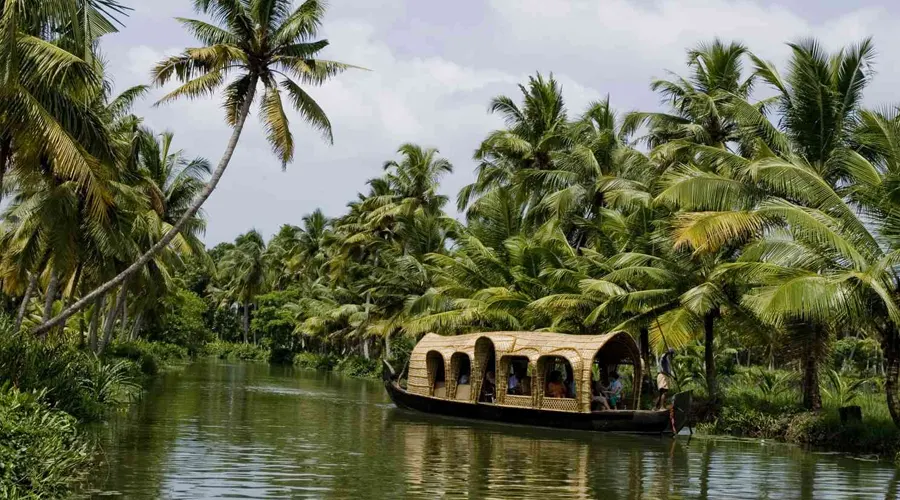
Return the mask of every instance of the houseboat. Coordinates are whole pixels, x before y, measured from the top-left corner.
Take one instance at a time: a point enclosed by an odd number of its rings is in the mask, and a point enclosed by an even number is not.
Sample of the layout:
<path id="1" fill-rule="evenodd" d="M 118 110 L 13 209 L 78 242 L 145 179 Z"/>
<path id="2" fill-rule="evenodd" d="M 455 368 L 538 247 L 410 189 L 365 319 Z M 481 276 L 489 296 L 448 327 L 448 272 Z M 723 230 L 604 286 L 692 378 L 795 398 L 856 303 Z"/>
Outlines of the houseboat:
<path id="1" fill-rule="evenodd" d="M 445 416 L 567 429 L 623 433 L 676 435 L 688 423 L 691 392 L 677 393 L 668 408 L 660 410 L 639 410 L 643 369 L 639 348 L 631 336 L 623 332 L 601 335 L 574 335 L 538 332 L 491 332 L 448 336 L 426 334 L 413 350 L 405 373 L 398 373 L 385 361 L 383 380 L 391 400 L 400 408 Z M 613 405 L 603 405 L 596 396 L 597 382 L 608 388 L 615 372 L 636 383 L 627 383 L 618 398 L 606 398 Z M 551 389 L 548 385 L 550 378 L 556 386 Z M 558 388 L 564 383 L 565 394 Z"/>

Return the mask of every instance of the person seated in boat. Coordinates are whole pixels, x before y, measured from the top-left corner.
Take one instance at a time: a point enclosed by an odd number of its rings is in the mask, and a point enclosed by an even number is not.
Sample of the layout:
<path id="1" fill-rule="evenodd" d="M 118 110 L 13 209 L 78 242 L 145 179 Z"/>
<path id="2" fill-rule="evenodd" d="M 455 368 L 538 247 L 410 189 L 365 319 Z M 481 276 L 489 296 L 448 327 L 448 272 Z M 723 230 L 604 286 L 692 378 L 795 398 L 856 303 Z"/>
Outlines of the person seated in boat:
<path id="1" fill-rule="evenodd" d="M 617 408 L 622 397 L 622 393 L 624 388 L 618 373 L 614 371 L 610 376 L 611 380 L 610 386 L 608 390 L 608 402 L 610 407 Z"/>
<path id="2" fill-rule="evenodd" d="M 576 388 L 573 373 L 571 370 L 567 370 L 565 383 L 566 393 L 565 397 L 570 398 L 576 398 Z"/>
<path id="3" fill-rule="evenodd" d="M 596 406 L 598 409 L 605 410 L 611 410 L 605 394 L 608 392 L 608 388 L 604 386 L 600 380 L 594 381 L 592 392 L 592 407 Z"/>
<path id="4" fill-rule="evenodd" d="M 562 381 L 562 374 L 558 371 L 555 370 L 549 374 L 546 392 L 547 396 L 553 398 L 562 398 L 566 397 L 566 389 Z"/>
<path id="5" fill-rule="evenodd" d="M 531 377 L 527 375 L 527 365 L 523 365 L 519 373 L 519 394 L 529 396 L 532 394 L 532 382 Z"/>

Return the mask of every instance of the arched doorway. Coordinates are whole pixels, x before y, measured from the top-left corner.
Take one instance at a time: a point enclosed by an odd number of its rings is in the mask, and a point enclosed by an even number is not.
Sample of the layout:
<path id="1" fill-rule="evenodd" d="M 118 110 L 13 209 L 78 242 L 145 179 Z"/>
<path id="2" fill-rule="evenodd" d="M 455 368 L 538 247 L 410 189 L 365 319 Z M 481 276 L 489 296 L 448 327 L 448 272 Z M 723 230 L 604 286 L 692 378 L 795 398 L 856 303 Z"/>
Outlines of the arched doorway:
<path id="1" fill-rule="evenodd" d="M 459 400 L 468 401 L 472 395 L 471 386 L 471 378 L 472 370 L 471 361 L 468 354 L 460 352 L 456 352 L 451 357 L 451 367 L 450 371 L 451 377 L 450 381 L 451 385 L 450 398 Z"/>
<path id="2" fill-rule="evenodd" d="M 474 354 L 475 354 L 473 370 L 474 376 L 473 394 L 476 394 L 479 402 L 492 403 L 496 402 L 496 357 L 495 348 L 492 340 L 487 337 L 481 337 L 476 340 Z"/>
<path id="3" fill-rule="evenodd" d="M 429 384 L 429 395 L 435 397 L 442 398 L 446 398 L 447 393 L 446 388 L 446 375 L 444 359 L 440 352 L 436 351 L 429 351 L 426 356 L 426 361 Z"/>
<path id="4" fill-rule="evenodd" d="M 628 333 L 620 332 L 606 342 L 594 355 L 591 369 L 592 375 L 591 380 L 593 384 L 599 383 L 603 387 L 609 389 L 617 384 L 621 386 L 615 399 L 615 404 L 611 404 L 612 409 L 639 409 L 642 371 L 640 350 Z"/>

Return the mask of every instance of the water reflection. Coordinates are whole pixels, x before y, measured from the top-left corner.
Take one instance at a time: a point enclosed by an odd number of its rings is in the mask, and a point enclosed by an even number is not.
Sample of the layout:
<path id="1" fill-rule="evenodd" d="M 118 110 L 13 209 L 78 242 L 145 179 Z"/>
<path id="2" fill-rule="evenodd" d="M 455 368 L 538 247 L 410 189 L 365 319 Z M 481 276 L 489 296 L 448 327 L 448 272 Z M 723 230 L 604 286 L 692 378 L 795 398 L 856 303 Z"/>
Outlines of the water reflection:
<path id="1" fill-rule="evenodd" d="M 380 384 L 264 365 L 207 363 L 194 365 L 159 380 L 138 407 L 100 430 L 109 462 L 87 487 L 85 496 L 118 495 L 128 498 L 204 498 L 227 497 L 262 498 L 401 498 L 468 497 L 475 498 L 607 498 L 612 499 L 673 498 L 896 498 L 899 478 L 891 466 L 827 455 L 813 454 L 788 446 L 726 441 L 645 438 L 555 431 L 427 417 L 398 410 L 388 403 Z"/>

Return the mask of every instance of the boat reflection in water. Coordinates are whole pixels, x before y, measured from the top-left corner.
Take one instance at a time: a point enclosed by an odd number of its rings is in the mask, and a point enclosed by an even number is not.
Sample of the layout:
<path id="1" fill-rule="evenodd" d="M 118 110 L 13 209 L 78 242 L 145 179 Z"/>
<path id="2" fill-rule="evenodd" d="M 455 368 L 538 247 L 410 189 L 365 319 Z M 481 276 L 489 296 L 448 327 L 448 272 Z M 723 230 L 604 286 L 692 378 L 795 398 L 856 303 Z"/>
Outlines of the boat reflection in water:
<path id="1" fill-rule="evenodd" d="M 555 430 L 435 417 L 400 409 L 388 413 L 385 424 L 401 440 L 407 496 L 432 498 L 446 495 L 473 498 L 603 498 L 607 499 L 750 498 L 885 498 L 897 498 L 898 472 L 887 474 L 885 469 L 873 470 L 867 462 L 841 457 L 828 457 L 830 464 L 818 456 L 792 446 L 775 444 L 762 454 L 758 442 L 662 438 Z"/>

